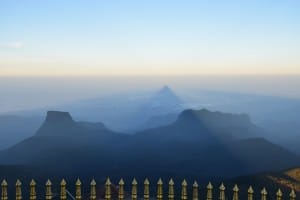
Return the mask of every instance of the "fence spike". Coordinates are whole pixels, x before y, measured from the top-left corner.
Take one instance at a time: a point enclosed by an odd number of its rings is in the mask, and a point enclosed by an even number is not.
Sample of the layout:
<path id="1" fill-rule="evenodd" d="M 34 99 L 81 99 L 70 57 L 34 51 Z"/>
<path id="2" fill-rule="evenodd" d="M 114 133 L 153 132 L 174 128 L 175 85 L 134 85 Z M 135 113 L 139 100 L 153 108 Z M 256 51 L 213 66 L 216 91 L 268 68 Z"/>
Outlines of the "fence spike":
<path id="1" fill-rule="evenodd" d="M 254 191 L 252 187 L 253 186 L 249 186 L 248 191 L 248 200 L 253 200 L 253 197 Z"/>
<path id="2" fill-rule="evenodd" d="M 183 200 L 187 200 L 187 196 L 188 198 L 187 193 L 187 183 L 185 179 L 184 179 L 182 183 L 181 198 Z"/>
<path id="3" fill-rule="evenodd" d="M 110 177 L 108 177 L 105 184 L 105 199 L 107 200 L 111 200 L 111 182 L 109 178 Z"/>
<path id="4" fill-rule="evenodd" d="M 197 182 L 195 181 L 194 180 L 193 187 L 193 200 L 198 200 L 199 199 L 198 194 L 198 188 L 199 186 Z"/>
<path id="5" fill-rule="evenodd" d="M 7 200 L 8 198 L 7 185 L 8 187 L 7 181 L 4 179 L 1 184 L 1 200 Z"/>
<path id="6" fill-rule="evenodd" d="M 172 178 L 171 178 L 168 184 L 169 185 L 168 192 L 168 199 L 170 200 L 174 200 L 175 196 L 174 191 L 174 182 Z"/>
<path id="7" fill-rule="evenodd" d="M 93 178 L 90 184 L 90 199 L 92 200 L 96 200 L 96 182 Z"/>
<path id="8" fill-rule="evenodd" d="M 50 180 L 48 179 L 46 183 L 46 200 L 51 200 L 52 198 L 52 189 L 51 188 L 52 184 Z"/>
<path id="9" fill-rule="evenodd" d="M 36 195 L 36 182 L 32 179 L 30 183 L 30 200 L 36 200 L 37 196 Z"/>
<path id="10" fill-rule="evenodd" d="M 125 184 L 123 179 L 121 178 L 118 184 L 119 184 L 118 199 L 120 200 L 124 200 L 124 184 Z"/>
<path id="11" fill-rule="evenodd" d="M 160 177 L 157 183 L 157 200 L 162 200 L 163 198 L 163 182 L 161 178 Z"/>
<path id="12" fill-rule="evenodd" d="M 137 200 L 137 184 L 138 184 L 135 178 L 134 178 L 132 182 L 132 189 L 131 194 L 132 200 Z"/>
<path id="13" fill-rule="evenodd" d="M 22 189 L 21 188 L 22 184 L 20 180 L 18 178 L 15 185 L 16 187 L 16 200 L 21 200 L 22 198 Z"/>
<path id="14" fill-rule="evenodd" d="M 76 188 L 75 195 L 75 199 L 77 200 L 81 200 L 82 199 L 81 186 L 82 184 L 79 178 L 78 178 L 75 184 Z"/>
<path id="15" fill-rule="evenodd" d="M 291 200 L 295 200 L 296 198 L 296 194 L 294 190 L 295 189 L 292 189 L 289 195 L 290 199 Z"/>
<path id="16" fill-rule="evenodd" d="M 238 200 L 239 199 L 238 195 L 239 189 L 237 184 L 236 183 L 233 189 L 233 200 Z"/>
<path id="17" fill-rule="evenodd" d="M 209 184 L 207 186 L 207 200 L 212 200 L 213 198 L 212 189 L 213 191 L 213 186 L 210 181 Z"/>
<path id="18" fill-rule="evenodd" d="M 276 200 L 282 200 L 282 194 L 283 196 L 281 189 L 279 188 L 276 194 Z"/>
<path id="19" fill-rule="evenodd" d="M 264 187 L 261 192 L 261 200 L 267 200 L 267 193 L 268 195 L 266 188 Z"/>
<path id="20" fill-rule="evenodd" d="M 222 182 L 219 188 L 220 192 L 219 197 L 220 200 L 225 200 L 225 189 L 226 189 L 223 183 Z"/>
<path id="21" fill-rule="evenodd" d="M 145 200 L 149 200 L 150 196 L 149 187 L 150 184 L 148 179 L 146 178 L 144 182 L 144 198 Z"/>
<path id="22" fill-rule="evenodd" d="M 61 188 L 60 189 L 60 199 L 62 200 L 66 200 L 67 199 L 66 192 L 66 183 L 65 179 L 62 179 L 61 183 L 60 184 Z"/>

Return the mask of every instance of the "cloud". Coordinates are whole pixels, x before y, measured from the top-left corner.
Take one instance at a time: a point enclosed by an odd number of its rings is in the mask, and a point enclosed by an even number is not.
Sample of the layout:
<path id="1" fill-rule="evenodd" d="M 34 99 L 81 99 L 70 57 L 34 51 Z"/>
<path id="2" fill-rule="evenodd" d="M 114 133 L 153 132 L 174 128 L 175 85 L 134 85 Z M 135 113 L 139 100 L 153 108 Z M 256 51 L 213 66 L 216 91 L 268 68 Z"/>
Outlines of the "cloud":
<path id="1" fill-rule="evenodd" d="M 9 43 L 0 44 L 0 48 L 11 49 L 19 49 L 23 48 L 24 44 L 22 42 L 18 41 L 13 41 L 15 42 L 7 42 Z"/>

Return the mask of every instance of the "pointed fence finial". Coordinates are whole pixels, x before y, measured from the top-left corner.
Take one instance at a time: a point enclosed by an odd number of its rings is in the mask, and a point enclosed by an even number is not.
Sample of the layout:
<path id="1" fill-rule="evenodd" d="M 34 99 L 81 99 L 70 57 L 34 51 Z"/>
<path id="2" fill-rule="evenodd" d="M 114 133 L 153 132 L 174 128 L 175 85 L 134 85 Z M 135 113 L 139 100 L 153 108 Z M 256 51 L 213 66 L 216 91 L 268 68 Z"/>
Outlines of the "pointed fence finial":
<path id="1" fill-rule="evenodd" d="M 193 200 L 198 200 L 199 199 L 198 190 L 199 185 L 198 184 L 196 181 L 194 181 L 193 186 Z"/>
<path id="2" fill-rule="evenodd" d="M 157 183 L 157 200 L 162 200 L 163 198 L 163 182 L 161 178 L 160 177 Z"/>
<path id="3" fill-rule="evenodd" d="M 21 188 L 22 184 L 20 180 L 18 179 L 15 186 L 16 186 L 16 200 L 21 200 L 22 198 L 22 189 Z"/>
<path id="4" fill-rule="evenodd" d="M 213 198 L 213 193 L 212 195 L 213 190 L 213 186 L 210 181 L 209 184 L 207 186 L 207 200 L 212 200 Z"/>
<path id="5" fill-rule="evenodd" d="M 30 183 L 30 200 L 36 200 L 37 199 L 36 192 L 36 182 L 32 179 Z"/>
<path id="6" fill-rule="evenodd" d="M 276 200 L 282 200 L 282 194 L 283 196 L 281 189 L 278 189 L 278 190 L 276 194 Z"/>
<path id="7" fill-rule="evenodd" d="M 150 196 L 149 186 L 150 184 L 148 179 L 146 178 L 144 182 L 144 198 L 145 200 L 149 200 Z"/>
<path id="8" fill-rule="evenodd" d="M 5 179 L 4 179 L 1 184 L 1 200 L 7 200 L 8 198 L 8 194 L 7 187 L 8 185 Z"/>
<path id="9" fill-rule="evenodd" d="M 187 195 L 187 183 L 185 179 L 184 179 L 182 183 L 181 198 L 181 200 L 187 200 L 188 196 Z"/>
<path id="10" fill-rule="evenodd" d="M 261 192 L 261 200 L 267 200 L 267 193 L 268 195 L 266 188 L 264 187 Z"/>
<path id="11" fill-rule="evenodd" d="M 65 179 L 62 179 L 61 183 L 60 184 L 61 188 L 60 189 L 60 199 L 62 200 L 66 200 L 67 199 L 66 188 L 66 183 Z"/>
<path id="12" fill-rule="evenodd" d="M 46 200 L 51 200 L 52 198 L 52 189 L 51 188 L 52 184 L 50 180 L 48 179 L 46 183 Z"/>
<path id="13" fill-rule="evenodd" d="M 132 189 L 131 194 L 132 200 L 137 200 L 137 184 L 138 184 L 135 178 L 134 178 L 132 182 Z"/>
<path id="14" fill-rule="evenodd" d="M 107 178 L 105 185 L 105 199 L 107 200 L 111 200 L 111 182 L 109 178 Z"/>
<path id="15" fill-rule="evenodd" d="M 220 192 L 219 197 L 220 200 L 225 200 L 225 189 L 226 189 L 223 183 L 222 182 L 219 188 Z"/>
<path id="16" fill-rule="evenodd" d="M 75 199 L 77 200 L 81 200 L 82 198 L 81 186 L 82 184 L 79 178 L 78 178 L 75 184 L 76 189 L 75 194 Z"/>
<path id="17" fill-rule="evenodd" d="M 118 200 L 124 200 L 124 186 L 125 184 L 123 179 L 121 178 L 118 184 L 119 184 L 118 195 Z"/>
<path id="18" fill-rule="evenodd" d="M 174 200 L 175 196 L 174 191 L 174 182 L 172 178 L 171 178 L 168 184 L 168 199 L 170 200 Z"/>
<path id="19" fill-rule="evenodd" d="M 236 183 L 233 189 L 233 200 L 238 200 L 239 199 L 238 195 L 239 189 L 237 184 Z"/>
<path id="20" fill-rule="evenodd" d="M 294 190 L 295 189 L 292 189 L 289 195 L 290 199 L 291 200 L 296 200 L 296 194 Z"/>
<path id="21" fill-rule="evenodd" d="M 254 191 L 251 185 L 248 189 L 248 200 L 253 200 L 253 197 Z"/>
<path id="22" fill-rule="evenodd" d="M 90 200 L 96 200 L 96 182 L 93 178 L 90 184 Z"/>

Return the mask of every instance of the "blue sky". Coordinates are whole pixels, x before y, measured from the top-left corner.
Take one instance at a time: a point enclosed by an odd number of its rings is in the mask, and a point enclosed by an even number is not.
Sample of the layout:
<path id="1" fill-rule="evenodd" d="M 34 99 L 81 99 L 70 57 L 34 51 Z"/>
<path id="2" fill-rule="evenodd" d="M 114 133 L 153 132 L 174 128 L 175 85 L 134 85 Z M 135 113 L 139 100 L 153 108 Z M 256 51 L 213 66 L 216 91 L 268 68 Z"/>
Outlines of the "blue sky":
<path id="1" fill-rule="evenodd" d="M 151 0 L 139 1 L 88 1 L 62 0 L 24 1 L 4 0 L 0 2 L 0 75 L 19 76 L 64 75 L 105 75 L 162 74 L 166 75 L 179 74 L 300 74 L 300 2 L 287 0 L 283 1 L 270 0 L 232 1 Z"/>

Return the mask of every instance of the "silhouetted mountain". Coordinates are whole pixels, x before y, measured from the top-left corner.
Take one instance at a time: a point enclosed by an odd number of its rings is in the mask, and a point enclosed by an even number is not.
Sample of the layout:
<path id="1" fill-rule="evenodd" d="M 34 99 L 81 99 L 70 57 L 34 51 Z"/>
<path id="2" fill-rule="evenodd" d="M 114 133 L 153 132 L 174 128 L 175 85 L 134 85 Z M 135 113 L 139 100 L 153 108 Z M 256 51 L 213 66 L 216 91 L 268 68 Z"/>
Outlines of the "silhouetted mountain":
<path id="1" fill-rule="evenodd" d="M 133 135 L 119 134 L 109 130 L 102 124 L 96 124 L 84 122 L 77 122 L 73 120 L 69 113 L 53 111 L 49 112 L 44 123 L 34 136 L 23 141 L 9 149 L 0 153 L 1 164 L 25 165 L 33 168 L 47 168 L 47 175 L 52 174 L 58 176 L 70 177 L 75 176 L 89 177 L 94 176 L 103 178 L 107 176 L 114 177 L 139 177 L 150 176 L 154 178 L 159 176 L 166 177 L 174 177 L 199 178 L 206 180 L 216 177 L 230 177 L 267 170 L 279 170 L 299 164 L 299 158 L 285 149 L 273 144 L 262 138 L 250 138 L 256 128 L 246 115 L 237 115 L 214 112 L 206 110 L 184 110 L 175 122 L 167 126 L 146 130 Z"/>

